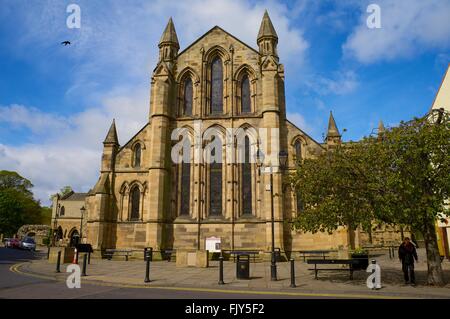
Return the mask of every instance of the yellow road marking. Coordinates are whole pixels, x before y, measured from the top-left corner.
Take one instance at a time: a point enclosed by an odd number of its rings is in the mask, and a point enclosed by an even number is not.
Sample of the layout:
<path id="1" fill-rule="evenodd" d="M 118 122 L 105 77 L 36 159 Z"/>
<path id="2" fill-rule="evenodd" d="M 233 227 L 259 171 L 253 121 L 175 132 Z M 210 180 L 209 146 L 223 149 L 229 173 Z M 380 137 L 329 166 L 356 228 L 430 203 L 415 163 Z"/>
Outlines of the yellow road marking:
<path id="1" fill-rule="evenodd" d="M 113 287 L 129 288 L 152 289 L 161 289 L 179 291 L 213 292 L 214 293 L 240 294 L 257 295 L 266 295 L 310 297 L 323 297 L 346 298 L 380 299 L 405 299 L 406 297 L 401 297 L 381 295 L 353 294 L 313 293 L 291 292 L 263 291 L 249 291 L 225 289 L 205 288 L 174 287 L 154 286 L 148 286 L 116 283 L 96 282 L 87 280 L 88 284 L 100 286 Z M 10 267 L 10 271 L 22 275 L 55 281 L 64 282 L 64 280 L 58 280 L 57 278 L 53 277 L 26 272 L 20 270 L 20 267 L 27 263 L 22 263 L 16 264 Z M 409 299 L 412 297 L 407 297 Z"/>

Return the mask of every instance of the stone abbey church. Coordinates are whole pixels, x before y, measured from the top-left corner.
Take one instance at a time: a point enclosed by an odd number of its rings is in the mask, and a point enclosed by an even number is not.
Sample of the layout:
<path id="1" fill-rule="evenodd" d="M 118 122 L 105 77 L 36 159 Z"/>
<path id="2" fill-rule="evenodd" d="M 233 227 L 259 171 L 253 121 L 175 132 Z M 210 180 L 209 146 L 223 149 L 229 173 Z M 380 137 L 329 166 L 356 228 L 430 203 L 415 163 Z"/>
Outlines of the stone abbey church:
<path id="1" fill-rule="evenodd" d="M 301 212 L 301 206 L 288 182 L 288 173 L 295 169 L 295 161 L 316 156 L 342 141 L 331 113 L 325 143 L 318 143 L 286 118 L 284 67 L 277 52 L 278 36 L 266 11 L 256 40 L 257 50 L 216 26 L 181 51 L 174 25 L 170 18 L 159 42 L 159 59 L 151 77 L 150 109 L 148 123 L 124 145 L 119 145 L 114 120 L 104 141 L 99 180 L 85 197 L 86 212 L 83 221 L 83 241 L 91 243 L 94 249 L 114 248 L 193 249 L 205 249 L 206 237 L 220 237 L 222 249 L 249 249 L 263 251 L 270 251 L 272 224 L 271 209 L 270 174 L 261 173 L 259 165 L 249 160 L 248 147 L 258 147 L 259 139 L 245 139 L 245 163 L 228 163 L 224 155 L 220 163 L 174 163 L 171 157 L 171 150 L 176 141 L 171 140 L 173 130 L 184 127 L 193 137 L 195 121 L 201 121 L 203 131 L 213 127 L 224 136 L 227 128 L 241 128 L 246 132 L 253 132 L 259 128 L 279 128 L 279 148 L 288 154 L 286 168 L 273 170 L 273 199 L 275 246 L 288 251 L 293 250 L 348 247 L 350 239 L 362 235 L 340 230 L 331 235 L 303 233 L 291 229 L 287 221 Z M 223 148 L 235 146 L 233 141 L 221 144 Z M 206 139 L 199 145 L 190 144 L 205 150 Z"/>

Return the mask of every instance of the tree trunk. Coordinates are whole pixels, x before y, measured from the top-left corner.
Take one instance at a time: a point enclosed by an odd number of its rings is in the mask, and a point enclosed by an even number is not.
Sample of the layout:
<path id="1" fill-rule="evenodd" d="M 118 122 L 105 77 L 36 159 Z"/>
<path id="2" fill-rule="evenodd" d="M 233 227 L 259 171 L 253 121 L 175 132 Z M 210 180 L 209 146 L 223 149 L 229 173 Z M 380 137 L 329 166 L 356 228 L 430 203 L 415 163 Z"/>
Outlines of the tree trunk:
<path id="1" fill-rule="evenodd" d="M 441 264 L 441 260 L 438 247 L 437 238 L 434 225 L 435 224 L 429 223 L 425 227 L 423 232 L 426 250 L 427 258 L 428 273 L 428 277 L 427 281 L 429 285 L 433 285 L 440 286 L 445 285 L 443 275 Z"/>

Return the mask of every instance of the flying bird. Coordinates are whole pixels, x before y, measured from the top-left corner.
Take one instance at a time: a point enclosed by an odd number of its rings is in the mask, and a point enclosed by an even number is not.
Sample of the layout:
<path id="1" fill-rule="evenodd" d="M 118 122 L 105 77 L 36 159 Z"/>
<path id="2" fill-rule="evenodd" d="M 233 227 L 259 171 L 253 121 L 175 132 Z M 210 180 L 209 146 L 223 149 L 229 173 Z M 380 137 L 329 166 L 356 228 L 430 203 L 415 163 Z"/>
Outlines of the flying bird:
<path id="1" fill-rule="evenodd" d="M 70 41 L 69 41 L 64 41 L 60 43 L 65 46 L 72 44 L 71 43 Z"/>

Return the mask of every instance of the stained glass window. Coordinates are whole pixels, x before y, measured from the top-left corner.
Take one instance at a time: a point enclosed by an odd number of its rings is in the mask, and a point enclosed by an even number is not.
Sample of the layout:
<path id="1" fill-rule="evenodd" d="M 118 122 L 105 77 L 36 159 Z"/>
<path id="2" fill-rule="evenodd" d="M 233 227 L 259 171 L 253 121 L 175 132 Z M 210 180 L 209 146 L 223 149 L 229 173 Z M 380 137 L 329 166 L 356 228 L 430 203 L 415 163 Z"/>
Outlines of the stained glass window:
<path id="1" fill-rule="evenodd" d="M 241 105 L 242 113 L 250 113 L 251 111 L 251 103 L 250 88 L 250 84 L 249 79 L 247 75 L 245 75 L 242 80 L 241 87 Z"/>
<path id="2" fill-rule="evenodd" d="M 211 67 L 211 113 L 214 114 L 223 113 L 223 74 L 222 63 L 221 59 L 217 57 L 213 61 Z"/>
<path id="3" fill-rule="evenodd" d="M 136 185 L 131 191 L 131 214 L 130 219 L 133 220 L 139 220 L 140 214 L 139 215 L 140 197 L 140 191 L 138 187 Z"/>
<path id="4" fill-rule="evenodd" d="M 134 167 L 140 167 L 141 159 L 141 145 L 137 143 L 134 149 Z"/>
<path id="5" fill-rule="evenodd" d="M 185 80 L 184 87 L 184 97 L 183 114 L 188 116 L 192 115 L 193 95 L 193 86 L 192 81 L 189 77 Z"/>
<path id="6" fill-rule="evenodd" d="M 242 215 L 252 215 L 252 182 L 250 156 L 250 146 L 249 139 L 246 135 L 244 142 L 245 152 L 244 150 L 245 156 L 245 160 L 242 166 L 242 174 L 241 178 L 242 188 L 242 210 L 243 208 Z"/>
<path id="7" fill-rule="evenodd" d="M 297 140 L 294 145 L 295 151 L 296 160 L 299 161 L 301 160 L 301 142 L 298 140 Z"/>
<path id="8" fill-rule="evenodd" d="M 181 165 L 181 196 L 180 215 L 189 215 L 190 213 L 190 172 L 191 166 L 189 162 L 185 163 L 184 161 Z"/>
<path id="9" fill-rule="evenodd" d="M 209 182 L 210 194 L 210 216 L 218 216 L 222 215 L 222 163 L 220 162 L 218 163 L 214 161 L 214 162 L 210 164 L 210 178 Z M 212 149 L 211 154 L 213 158 L 215 155 L 215 149 Z"/>

